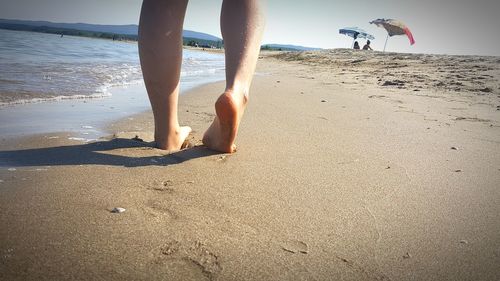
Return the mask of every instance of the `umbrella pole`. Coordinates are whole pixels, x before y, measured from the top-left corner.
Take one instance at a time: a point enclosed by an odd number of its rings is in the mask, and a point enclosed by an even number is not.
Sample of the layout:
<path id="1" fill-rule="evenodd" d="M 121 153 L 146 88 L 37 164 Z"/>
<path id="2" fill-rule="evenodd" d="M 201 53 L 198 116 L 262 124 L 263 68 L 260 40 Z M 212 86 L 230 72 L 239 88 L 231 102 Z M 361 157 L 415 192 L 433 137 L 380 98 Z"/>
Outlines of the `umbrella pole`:
<path id="1" fill-rule="evenodd" d="M 351 48 L 352 50 L 354 48 L 354 44 L 356 39 L 354 37 L 353 40 Z"/>
<path id="2" fill-rule="evenodd" d="M 385 45 L 384 43 L 384 48 L 383 52 L 385 52 L 387 43 L 389 37 L 389 33 L 386 38 Z"/>

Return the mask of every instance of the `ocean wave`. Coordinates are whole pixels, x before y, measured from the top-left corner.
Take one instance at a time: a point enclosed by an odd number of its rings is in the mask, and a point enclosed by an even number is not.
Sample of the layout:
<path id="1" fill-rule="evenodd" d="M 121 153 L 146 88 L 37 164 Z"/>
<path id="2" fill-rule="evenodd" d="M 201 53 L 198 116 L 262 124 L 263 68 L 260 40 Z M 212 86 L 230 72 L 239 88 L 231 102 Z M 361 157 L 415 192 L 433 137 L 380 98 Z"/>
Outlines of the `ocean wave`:
<path id="1" fill-rule="evenodd" d="M 143 78 L 136 45 L 102 40 L 91 40 L 84 38 L 65 39 L 39 34 L 12 32 L 3 32 L 4 39 L 0 43 L 0 106 L 19 104 L 36 103 L 74 99 L 89 99 L 102 98 L 110 96 L 109 89 L 113 87 L 125 86 L 143 83 Z M 224 56 L 185 50 L 181 72 L 181 78 L 184 82 L 218 75 L 224 71 Z"/>
<path id="2" fill-rule="evenodd" d="M 62 96 L 64 95 L 58 96 L 38 98 L 26 99 L 21 99 L 5 102 L 0 102 L 0 107 L 3 107 L 17 105 L 37 103 L 48 102 L 54 102 L 66 100 L 78 100 L 97 99 L 109 97 L 111 96 L 111 93 L 107 92 L 103 93 L 86 95 L 74 95 Z"/>
<path id="3" fill-rule="evenodd" d="M 187 77 L 205 75 L 214 74 L 218 71 L 221 71 L 218 69 L 212 68 L 210 69 L 196 69 L 182 70 L 181 73 L 181 77 Z"/>

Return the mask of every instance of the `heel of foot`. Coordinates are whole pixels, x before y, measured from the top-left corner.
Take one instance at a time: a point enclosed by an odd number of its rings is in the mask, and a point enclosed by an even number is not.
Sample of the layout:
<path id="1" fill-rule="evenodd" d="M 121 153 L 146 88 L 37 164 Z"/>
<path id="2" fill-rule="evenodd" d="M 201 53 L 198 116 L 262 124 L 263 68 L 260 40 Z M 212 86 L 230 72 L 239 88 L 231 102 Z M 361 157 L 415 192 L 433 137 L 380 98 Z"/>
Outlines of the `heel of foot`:
<path id="1" fill-rule="evenodd" d="M 215 104 L 215 108 L 217 116 L 206 132 L 203 138 L 203 143 L 208 147 L 214 150 L 228 153 L 232 153 L 236 151 L 236 147 L 234 143 L 238 129 L 240 117 L 243 113 L 246 101 L 246 97 L 241 100 L 240 96 L 236 96 L 229 92 L 226 92 L 218 98 Z"/>
<path id="2" fill-rule="evenodd" d="M 216 113 L 221 123 L 230 124 L 232 125 L 237 122 L 238 108 L 233 99 L 230 95 L 226 94 L 222 94 L 217 100 L 215 104 Z"/>

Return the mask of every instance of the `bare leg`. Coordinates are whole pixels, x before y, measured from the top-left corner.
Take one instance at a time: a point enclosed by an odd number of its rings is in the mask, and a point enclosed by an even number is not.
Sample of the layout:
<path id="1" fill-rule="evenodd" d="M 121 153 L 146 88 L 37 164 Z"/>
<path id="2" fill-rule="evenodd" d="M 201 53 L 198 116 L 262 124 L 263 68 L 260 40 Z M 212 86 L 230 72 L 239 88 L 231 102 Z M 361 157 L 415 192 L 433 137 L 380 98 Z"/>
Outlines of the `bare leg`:
<path id="1" fill-rule="evenodd" d="M 146 87 L 154 115 L 156 147 L 171 151 L 179 150 L 192 129 L 188 127 L 179 127 L 177 111 L 182 53 L 182 34 L 183 22 L 188 0 L 166 1 L 144 0 L 142 5 L 139 28 L 139 52 L 142 70 Z"/>
<path id="2" fill-rule="evenodd" d="M 260 0 L 225 0 L 222 5 L 221 18 L 221 29 L 224 41 L 226 65 L 226 88 L 224 92 L 217 100 L 215 106 L 217 116 L 203 137 L 203 143 L 208 147 L 215 150 L 223 152 L 233 152 L 237 149 L 234 143 L 238 129 L 239 124 L 249 97 L 249 90 L 256 65 L 260 48 L 260 44 L 264 26 L 264 19 L 261 11 Z"/>

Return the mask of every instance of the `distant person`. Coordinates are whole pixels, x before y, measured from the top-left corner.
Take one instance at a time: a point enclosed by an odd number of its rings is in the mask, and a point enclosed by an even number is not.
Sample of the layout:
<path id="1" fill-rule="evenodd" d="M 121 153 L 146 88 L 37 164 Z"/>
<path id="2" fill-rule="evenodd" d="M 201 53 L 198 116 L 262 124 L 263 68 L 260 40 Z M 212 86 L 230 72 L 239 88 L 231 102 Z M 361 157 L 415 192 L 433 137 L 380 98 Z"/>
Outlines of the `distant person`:
<path id="1" fill-rule="evenodd" d="M 367 40 L 366 44 L 364 45 L 363 50 L 373 50 L 370 45 L 371 42 L 369 41 L 371 40 Z"/>
<path id="2" fill-rule="evenodd" d="M 355 40 L 353 49 L 359 50 L 360 48 L 360 46 L 358 42 L 356 41 Z"/>
<path id="3" fill-rule="evenodd" d="M 182 56 L 182 40 L 183 23 L 187 6 L 188 0 L 165 1 L 151 0 L 143 0 L 139 26 L 139 55 L 145 84 L 152 108 L 154 117 L 155 131 L 154 137 L 156 147 L 170 151 L 180 150 L 192 129 L 187 126 L 180 126 L 178 120 L 178 101 Z M 230 153 L 236 151 L 235 141 L 240 121 L 244 112 L 249 96 L 249 90 L 256 67 L 264 25 L 264 18 L 261 6 L 261 0 L 223 0 L 220 19 L 221 32 L 224 40 L 226 70 L 226 87 L 215 103 L 216 116 L 211 125 L 203 135 L 203 144 L 213 150 Z"/>

